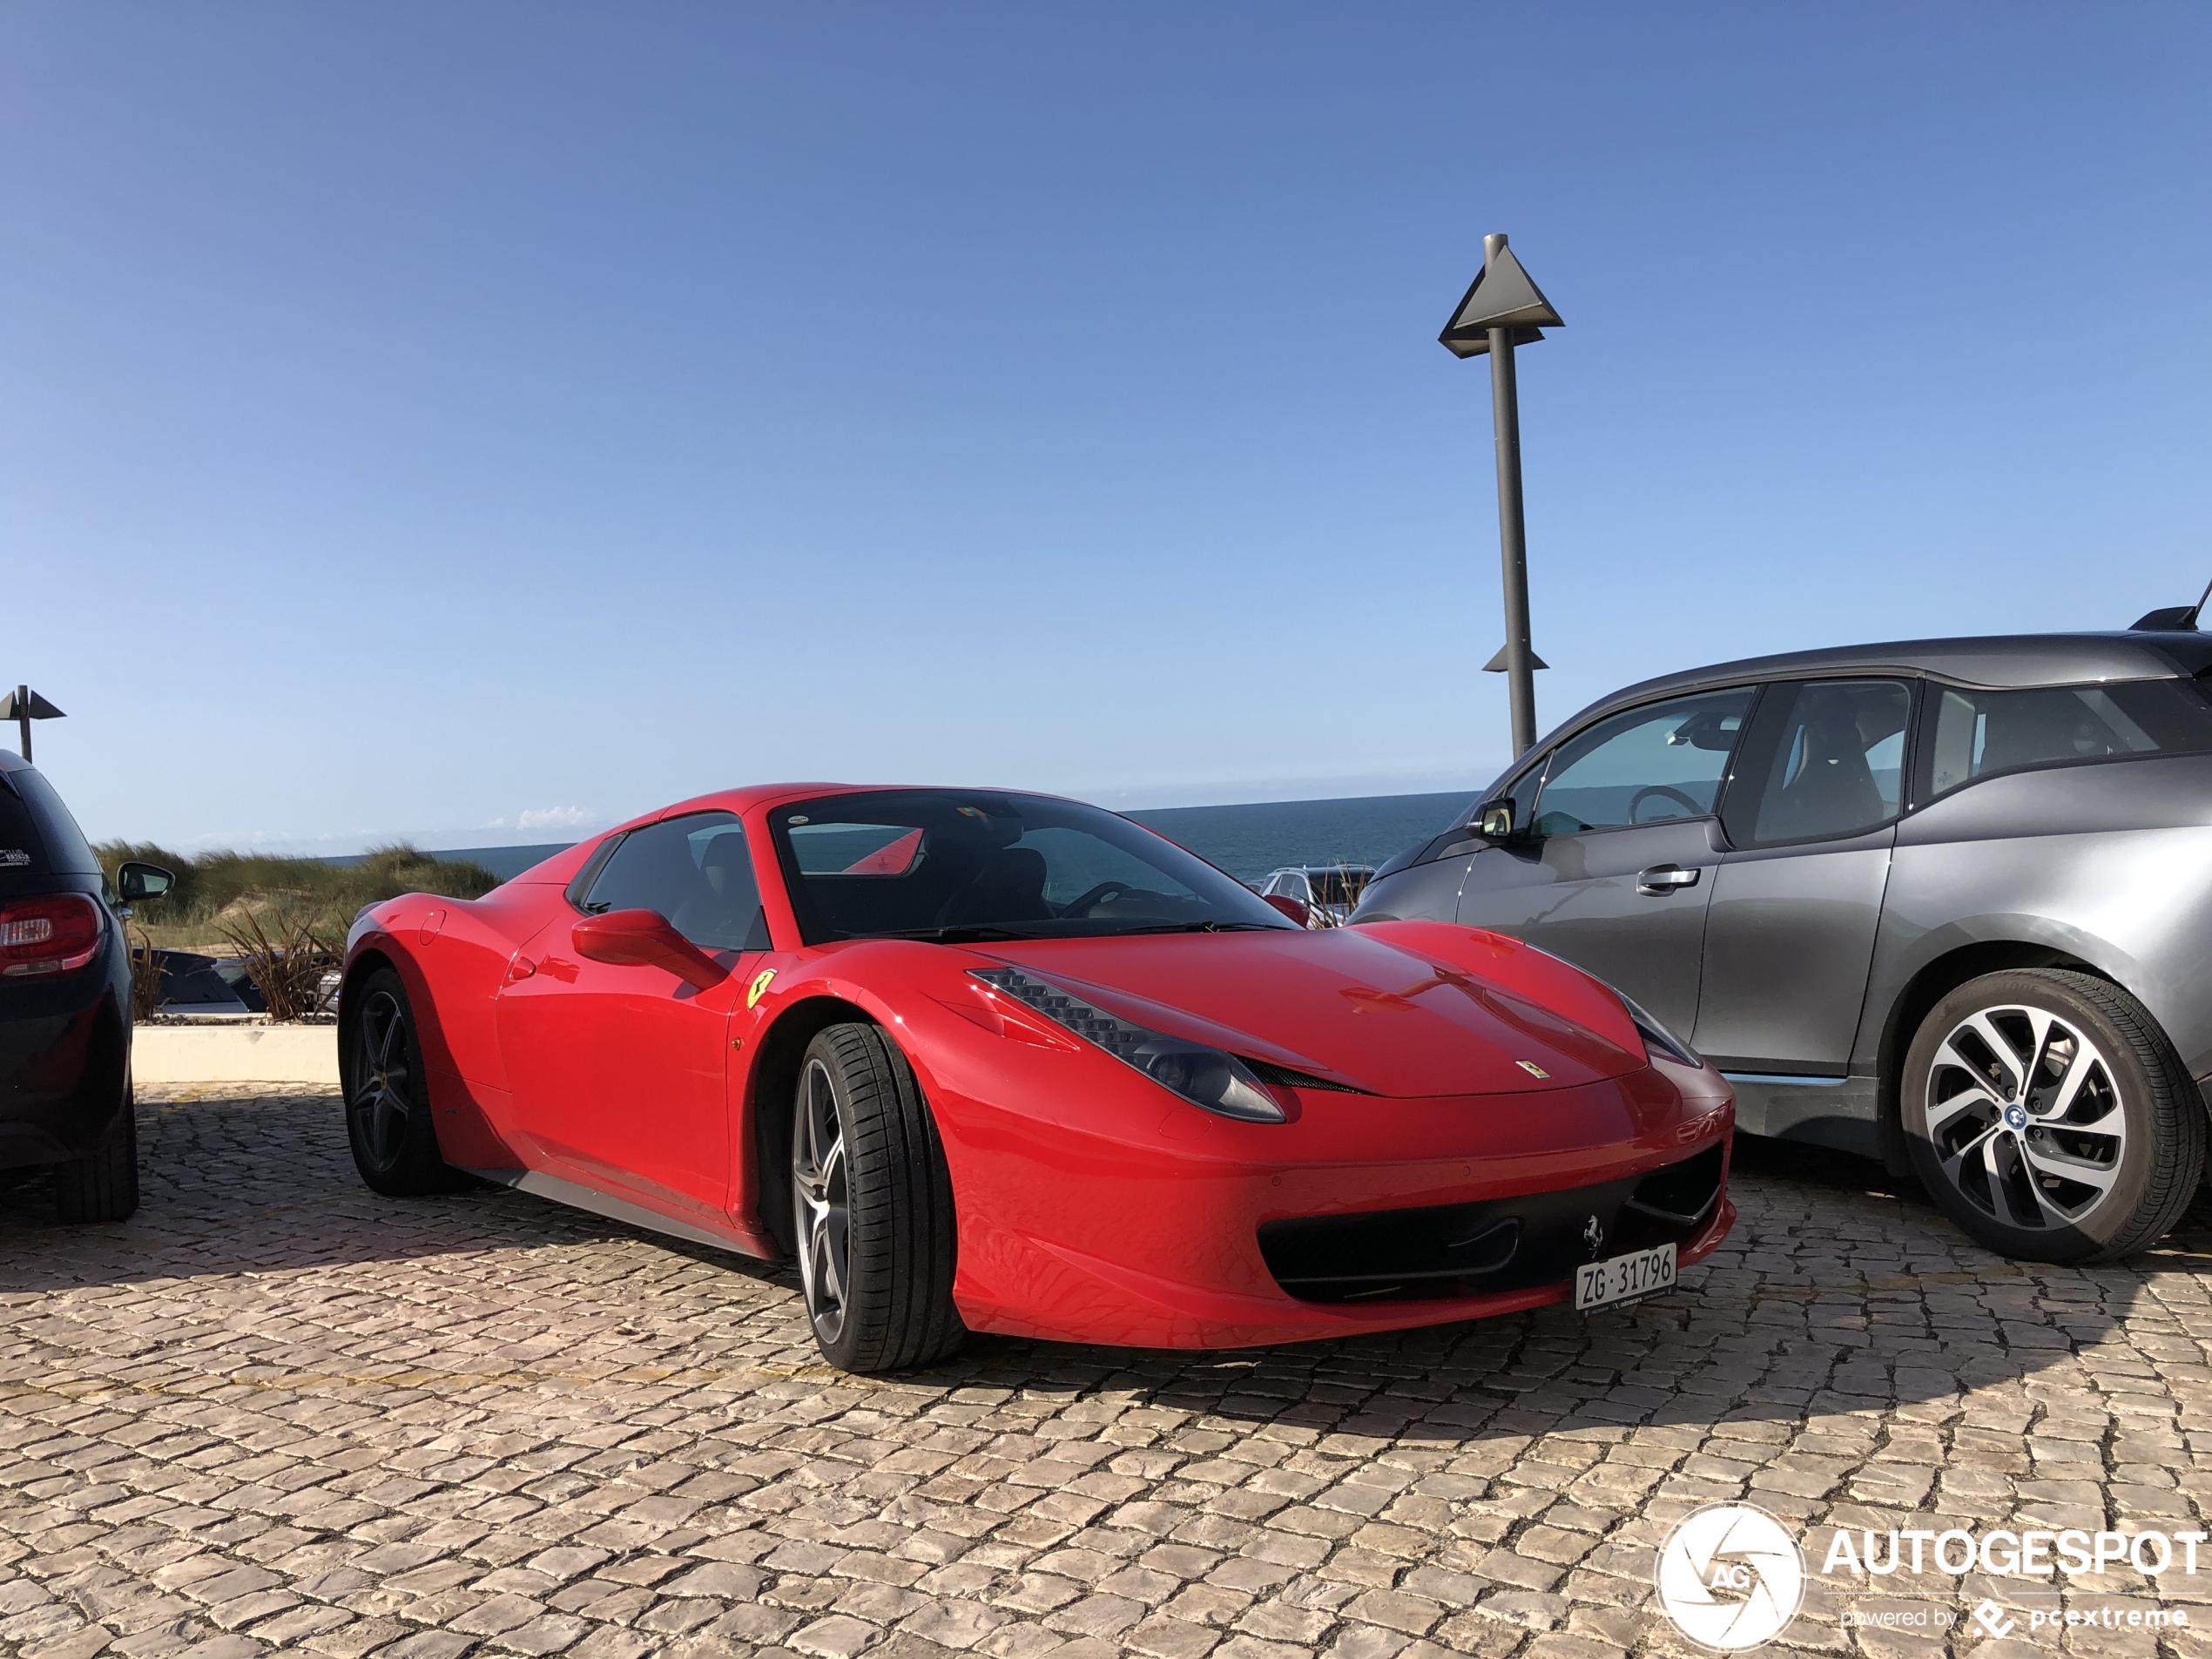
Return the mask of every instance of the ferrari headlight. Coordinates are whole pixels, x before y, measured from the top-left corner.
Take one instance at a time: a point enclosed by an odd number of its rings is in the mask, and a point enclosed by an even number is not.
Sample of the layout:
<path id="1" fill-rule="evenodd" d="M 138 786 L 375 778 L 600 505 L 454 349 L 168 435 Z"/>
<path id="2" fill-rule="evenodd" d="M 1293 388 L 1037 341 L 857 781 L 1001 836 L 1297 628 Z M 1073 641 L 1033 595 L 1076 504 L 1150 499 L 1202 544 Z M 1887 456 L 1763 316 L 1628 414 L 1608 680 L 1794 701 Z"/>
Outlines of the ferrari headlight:
<path id="1" fill-rule="evenodd" d="M 1692 1068 L 1703 1069 L 1704 1062 L 1692 1049 L 1643 1008 L 1616 989 L 1615 993 L 1643 1039 L 1648 1050 L 1656 1050 L 1657 1055 Z"/>
<path id="2" fill-rule="evenodd" d="M 1204 1109 L 1243 1121 L 1273 1123 L 1285 1122 L 1286 1114 L 1245 1064 L 1224 1051 L 1152 1030 L 1109 1013 L 1042 980 L 1014 968 L 971 969 L 972 975 L 1127 1063 L 1170 1091 Z"/>

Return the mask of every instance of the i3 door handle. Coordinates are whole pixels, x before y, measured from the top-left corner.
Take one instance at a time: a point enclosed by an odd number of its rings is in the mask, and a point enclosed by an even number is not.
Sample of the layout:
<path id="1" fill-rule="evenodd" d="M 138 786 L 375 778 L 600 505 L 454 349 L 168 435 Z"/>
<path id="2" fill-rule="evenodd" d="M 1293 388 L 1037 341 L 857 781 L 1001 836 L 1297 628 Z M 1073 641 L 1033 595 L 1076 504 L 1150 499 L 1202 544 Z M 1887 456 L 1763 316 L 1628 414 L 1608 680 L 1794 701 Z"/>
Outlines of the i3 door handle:
<path id="1" fill-rule="evenodd" d="M 1638 891 L 1646 895 L 1661 896 L 1679 889 L 1695 886 L 1699 880 L 1701 872 L 1695 868 L 1685 868 L 1673 865 L 1662 865 L 1643 869 L 1638 875 Z"/>

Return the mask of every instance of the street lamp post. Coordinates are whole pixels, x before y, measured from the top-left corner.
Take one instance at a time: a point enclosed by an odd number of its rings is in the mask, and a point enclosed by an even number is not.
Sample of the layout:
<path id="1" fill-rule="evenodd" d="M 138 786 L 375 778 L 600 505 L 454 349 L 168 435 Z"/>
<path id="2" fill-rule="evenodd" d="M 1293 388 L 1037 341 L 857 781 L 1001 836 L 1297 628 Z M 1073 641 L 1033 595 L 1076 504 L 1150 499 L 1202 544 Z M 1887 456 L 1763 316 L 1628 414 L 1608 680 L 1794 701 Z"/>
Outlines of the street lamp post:
<path id="1" fill-rule="evenodd" d="M 1485 263 L 1439 338 L 1459 358 L 1490 355 L 1506 635 L 1505 646 L 1485 667 L 1507 675 L 1514 754 L 1516 759 L 1534 745 L 1536 733 L 1533 672 L 1544 665 L 1533 649 L 1529 612 L 1514 354 L 1515 347 L 1541 340 L 1541 328 L 1564 324 L 1510 251 L 1504 233 L 1485 237 Z"/>
<path id="2" fill-rule="evenodd" d="M 30 724 L 33 720 L 65 718 L 63 711 L 26 685 L 19 685 L 10 693 L 0 693 L 0 721 L 13 719 L 19 724 L 21 756 L 27 763 L 32 759 Z"/>

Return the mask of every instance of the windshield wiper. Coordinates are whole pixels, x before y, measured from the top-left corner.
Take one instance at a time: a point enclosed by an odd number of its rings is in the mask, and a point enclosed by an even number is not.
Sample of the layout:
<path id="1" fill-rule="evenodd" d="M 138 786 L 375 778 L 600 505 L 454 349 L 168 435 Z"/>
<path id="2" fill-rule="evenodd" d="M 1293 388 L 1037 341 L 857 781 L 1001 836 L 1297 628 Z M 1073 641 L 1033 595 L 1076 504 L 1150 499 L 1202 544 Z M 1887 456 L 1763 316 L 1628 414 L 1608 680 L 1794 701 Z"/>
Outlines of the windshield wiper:
<path id="1" fill-rule="evenodd" d="M 1208 920 L 1201 921 L 1159 924 L 1121 929 L 1113 936 L 1181 933 L 1212 933 L 1233 931 L 1291 931 L 1289 922 L 1281 925 L 1253 922 Z"/>
<path id="2" fill-rule="evenodd" d="M 1049 934 L 988 924 L 974 924 L 908 930 L 891 930 L 850 935 L 853 939 L 873 938 L 907 939 L 934 942 L 953 942 L 989 941 L 1032 941 L 1055 936 Z"/>

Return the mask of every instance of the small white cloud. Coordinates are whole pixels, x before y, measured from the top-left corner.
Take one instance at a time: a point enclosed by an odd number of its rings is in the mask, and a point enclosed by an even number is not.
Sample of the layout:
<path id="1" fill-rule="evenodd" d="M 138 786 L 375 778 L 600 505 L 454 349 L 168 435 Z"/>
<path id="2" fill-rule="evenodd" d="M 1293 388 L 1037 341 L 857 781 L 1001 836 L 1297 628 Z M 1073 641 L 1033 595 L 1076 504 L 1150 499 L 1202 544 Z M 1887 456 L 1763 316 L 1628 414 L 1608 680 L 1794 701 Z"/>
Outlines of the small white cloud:
<path id="1" fill-rule="evenodd" d="M 520 813 L 516 820 L 516 828 L 522 831 L 573 828 L 587 821 L 590 815 L 583 809 L 571 806 L 539 809 L 527 809 Z"/>

